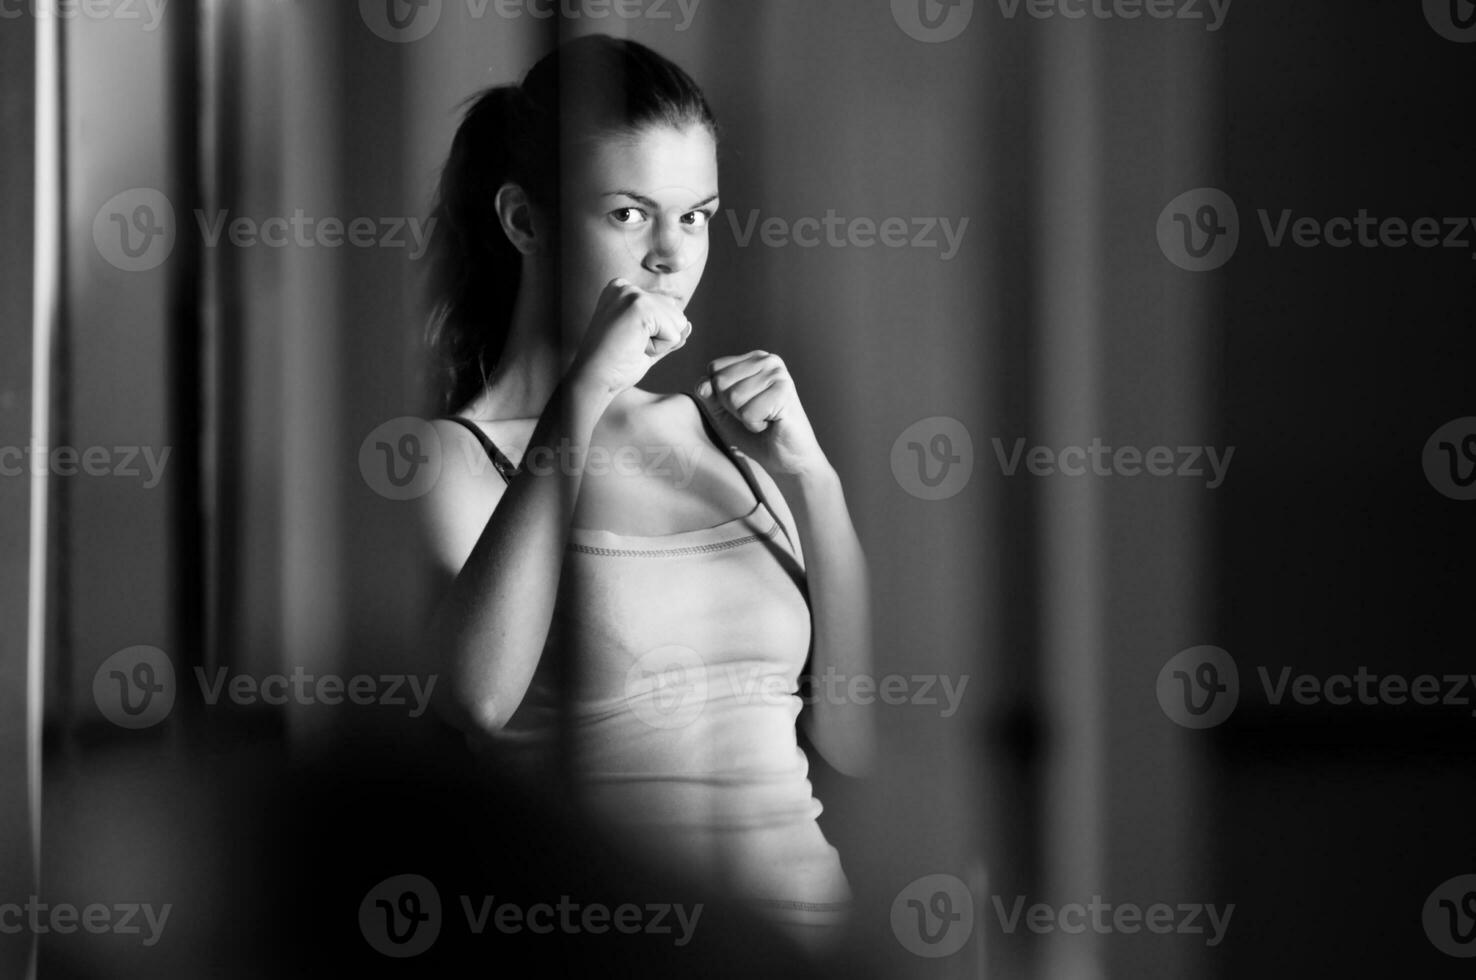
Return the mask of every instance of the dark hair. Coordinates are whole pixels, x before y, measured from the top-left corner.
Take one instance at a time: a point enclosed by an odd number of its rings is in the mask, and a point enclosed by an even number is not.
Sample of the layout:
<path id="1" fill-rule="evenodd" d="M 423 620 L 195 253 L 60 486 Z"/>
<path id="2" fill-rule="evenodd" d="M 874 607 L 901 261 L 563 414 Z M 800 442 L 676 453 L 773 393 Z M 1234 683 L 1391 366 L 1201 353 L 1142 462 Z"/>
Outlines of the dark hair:
<path id="1" fill-rule="evenodd" d="M 536 204 L 557 211 L 562 152 L 594 139 L 623 135 L 652 126 L 704 125 L 717 138 L 716 119 L 696 83 L 679 67 L 638 42 L 593 34 L 564 43 L 535 64 L 520 85 L 496 86 L 474 95 L 454 137 L 434 203 L 429 278 L 431 314 L 424 337 L 432 360 L 432 392 L 441 412 L 453 412 L 478 393 L 503 351 L 519 282 L 522 256 L 505 236 L 495 209 L 495 196 L 503 183 L 518 183 Z"/>

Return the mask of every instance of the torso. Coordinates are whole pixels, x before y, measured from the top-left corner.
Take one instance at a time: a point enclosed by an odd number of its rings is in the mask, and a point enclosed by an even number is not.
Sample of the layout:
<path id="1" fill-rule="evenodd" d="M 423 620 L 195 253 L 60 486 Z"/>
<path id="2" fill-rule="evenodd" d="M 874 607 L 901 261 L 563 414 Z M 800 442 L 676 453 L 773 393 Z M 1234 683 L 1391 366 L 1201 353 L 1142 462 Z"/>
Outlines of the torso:
<path id="1" fill-rule="evenodd" d="M 741 475 L 706 433 L 693 400 L 684 394 L 657 395 L 634 388 L 608 409 L 595 428 L 572 526 L 631 535 L 658 536 L 714 526 L 750 512 L 756 501 Z M 457 414 L 476 423 L 514 465 L 520 464 L 536 427 L 537 419 L 489 420 L 474 402 Z M 604 466 L 597 465 L 601 451 L 607 454 Z"/>
<path id="2" fill-rule="evenodd" d="M 723 895 L 757 899 L 756 911 L 806 933 L 843 922 L 852 894 L 838 855 L 821 831 L 806 758 L 797 745 L 798 679 L 813 637 L 802 572 L 772 517 L 762 511 L 734 462 L 712 443 L 694 400 L 684 394 L 656 395 L 636 390 L 599 421 L 591 443 L 609 453 L 625 445 L 638 448 L 647 464 L 637 476 L 585 471 L 573 527 L 650 539 L 676 534 L 674 540 L 619 540 L 595 533 L 578 535 L 566 558 L 544 656 L 518 709 L 502 729 L 473 742 L 491 764 L 523 766 L 532 779 L 562 764 L 578 775 L 579 802 L 617 831 L 620 842 L 676 873 L 709 882 Z M 459 414 L 477 424 L 514 465 L 522 462 L 536 419 L 484 421 L 473 405 Z M 567 676 L 547 665 L 575 664 Z M 574 737 L 563 740 L 572 711 Z"/>

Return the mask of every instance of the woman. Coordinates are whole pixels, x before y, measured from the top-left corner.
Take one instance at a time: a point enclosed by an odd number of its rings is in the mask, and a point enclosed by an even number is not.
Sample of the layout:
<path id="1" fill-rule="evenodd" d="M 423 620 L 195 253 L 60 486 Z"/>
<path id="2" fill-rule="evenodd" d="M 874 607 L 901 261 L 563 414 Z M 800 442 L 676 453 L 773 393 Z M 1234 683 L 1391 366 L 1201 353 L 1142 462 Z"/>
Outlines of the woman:
<path id="1" fill-rule="evenodd" d="M 547 772 L 562 761 L 584 803 L 656 852 L 729 887 L 817 946 L 836 935 L 851 895 L 837 855 L 818 828 L 806 761 L 795 739 L 800 669 L 816 677 L 854 677 L 870 671 L 866 567 L 835 471 L 816 441 L 792 380 L 779 356 L 759 350 L 712 360 L 689 394 L 655 394 L 635 387 L 652 365 L 684 345 L 694 329 L 682 313 L 699 284 L 708 257 L 708 223 L 717 208 L 716 120 L 697 86 L 682 70 L 640 44 L 596 35 L 568 43 L 538 62 L 520 85 L 494 88 L 478 96 L 458 129 L 441 180 L 436 210 L 435 308 L 429 338 L 441 362 L 443 475 L 422 501 L 426 535 L 445 584 L 427 638 L 439 668 L 437 710 L 475 744 Z M 836 697 L 833 683 L 802 718 L 816 750 L 844 774 L 862 773 L 872 750 L 866 707 Z"/>

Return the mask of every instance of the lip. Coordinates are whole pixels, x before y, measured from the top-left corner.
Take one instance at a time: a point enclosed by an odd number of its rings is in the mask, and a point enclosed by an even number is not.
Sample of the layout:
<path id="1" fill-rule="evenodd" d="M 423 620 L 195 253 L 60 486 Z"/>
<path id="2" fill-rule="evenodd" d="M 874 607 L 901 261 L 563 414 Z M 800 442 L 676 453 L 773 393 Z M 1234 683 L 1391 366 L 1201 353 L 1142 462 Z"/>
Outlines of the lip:
<path id="1" fill-rule="evenodd" d="M 670 298 L 679 303 L 684 300 L 683 294 L 672 290 L 662 289 L 650 289 L 649 292 Z"/>

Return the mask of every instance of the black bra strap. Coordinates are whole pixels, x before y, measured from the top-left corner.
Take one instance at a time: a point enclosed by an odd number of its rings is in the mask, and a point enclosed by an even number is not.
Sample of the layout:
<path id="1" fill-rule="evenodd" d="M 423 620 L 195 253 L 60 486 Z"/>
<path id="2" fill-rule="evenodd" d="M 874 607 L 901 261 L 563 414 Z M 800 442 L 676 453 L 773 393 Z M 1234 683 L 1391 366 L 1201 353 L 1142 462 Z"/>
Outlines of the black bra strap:
<path id="1" fill-rule="evenodd" d="M 518 470 L 496 446 L 480 427 L 468 420 L 457 416 L 441 416 L 441 418 L 461 424 L 472 432 L 487 452 L 499 474 L 503 478 L 505 483 L 509 483 Z"/>
<path id="2" fill-rule="evenodd" d="M 709 416 L 706 407 L 696 396 L 689 392 L 683 392 L 697 405 L 700 418 L 710 438 L 733 463 L 737 468 L 759 503 L 765 508 L 784 534 L 792 552 L 797 555 L 798 551 L 787 528 L 769 503 L 762 488 L 743 459 L 739 458 L 718 431 Z"/>

